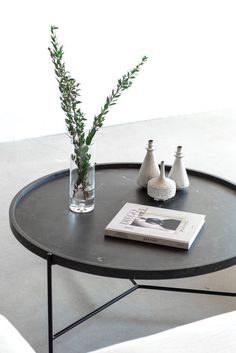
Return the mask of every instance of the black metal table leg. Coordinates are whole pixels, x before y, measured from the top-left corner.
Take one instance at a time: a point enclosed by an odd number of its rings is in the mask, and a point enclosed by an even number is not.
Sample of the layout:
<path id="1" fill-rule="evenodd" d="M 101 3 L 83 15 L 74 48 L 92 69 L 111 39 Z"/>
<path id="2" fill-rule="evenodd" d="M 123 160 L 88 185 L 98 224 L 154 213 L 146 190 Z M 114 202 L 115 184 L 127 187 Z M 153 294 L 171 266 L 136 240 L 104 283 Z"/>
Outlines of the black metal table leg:
<path id="1" fill-rule="evenodd" d="M 48 347 L 49 353 L 53 353 L 53 316 L 52 297 L 52 255 L 53 254 L 49 253 L 47 255 L 47 287 L 48 307 Z"/>
<path id="2" fill-rule="evenodd" d="M 232 292 L 227 292 L 206 290 L 202 290 L 191 288 L 185 288 L 158 286 L 152 285 L 138 284 L 134 279 L 130 279 L 130 281 L 133 285 L 133 286 L 108 302 L 104 304 L 88 314 L 71 324 L 57 333 L 53 334 L 53 309 L 52 286 L 52 274 L 53 256 L 50 252 L 47 255 L 47 284 L 48 306 L 48 349 L 49 353 L 53 353 L 53 341 L 70 330 L 98 313 L 121 299 L 130 294 L 134 291 L 138 289 L 159 290 L 164 291 L 168 291 L 189 293 L 221 296 L 236 297 L 236 293 Z"/>

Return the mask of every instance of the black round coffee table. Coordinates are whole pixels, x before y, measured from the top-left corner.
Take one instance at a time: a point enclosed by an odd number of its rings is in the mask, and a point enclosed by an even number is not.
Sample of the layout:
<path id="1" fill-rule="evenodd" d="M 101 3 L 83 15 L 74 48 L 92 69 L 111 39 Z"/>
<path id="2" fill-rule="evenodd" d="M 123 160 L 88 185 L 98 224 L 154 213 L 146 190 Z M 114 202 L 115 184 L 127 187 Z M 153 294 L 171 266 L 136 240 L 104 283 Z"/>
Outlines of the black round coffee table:
<path id="1" fill-rule="evenodd" d="M 196 171 L 188 170 L 190 186 L 187 190 L 178 192 L 174 198 L 164 202 L 156 202 L 147 195 L 144 189 L 139 189 L 135 182 L 140 164 L 130 163 L 120 164 L 101 164 L 96 166 L 96 192 L 95 211 L 85 214 L 76 214 L 69 211 L 68 179 L 70 171 L 66 170 L 51 174 L 35 181 L 20 191 L 13 200 L 10 207 L 10 223 L 12 231 L 17 239 L 27 248 L 48 261 L 49 336 L 49 352 L 53 352 L 52 341 L 69 329 L 88 318 L 83 318 L 57 334 L 53 335 L 52 331 L 51 292 L 51 266 L 55 264 L 83 272 L 104 276 L 131 279 L 133 287 L 114 300 L 116 301 L 138 288 L 150 288 L 151 286 L 140 285 L 135 282 L 136 279 L 163 279 L 178 278 L 198 275 L 216 271 L 236 264 L 236 185 L 220 178 Z M 206 221 L 190 250 L 185 250 L 115 238 L 104 237 L 104 229 L 111 220 L 126 202 L 155 206 L 189 212 L 206 214 Z M 188 289 L 189 292 L 209 294 L 236 295 L 233 293 L 209 292 Z M 166 289 L 158 286 L 154 289 Z M 103 309 L 101 306 L 95 313 Z M 105 306 L 111 305 L 109 301 Z M 178 290 L 174 288 L 166 290 Z"/>

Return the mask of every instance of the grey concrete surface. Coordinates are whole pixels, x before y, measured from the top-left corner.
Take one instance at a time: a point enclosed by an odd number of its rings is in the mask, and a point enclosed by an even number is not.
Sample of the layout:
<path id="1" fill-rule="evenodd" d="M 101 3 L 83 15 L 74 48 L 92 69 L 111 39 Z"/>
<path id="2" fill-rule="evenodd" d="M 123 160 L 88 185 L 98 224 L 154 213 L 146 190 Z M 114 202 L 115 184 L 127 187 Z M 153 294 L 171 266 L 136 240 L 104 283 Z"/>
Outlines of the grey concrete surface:
<path id="1" fill-rule="evenodd" d="M 31 253 L 20 244 L 11 233 L 8 222 L 8 210 L 10 202 L 17 191 L 33 180 L 48 173 L 68 167 L 69 153 L 71 147 L 67 135 L 58 135 L 0 144 L 1 171 L 0 176 L 1 193 L 0 204 L 0 286 L 0 313 L 6 316 L 18 329 L 38 353 L 47 353 L 46 263 L 44 260 Z M 236 182 L 236 170 L 235 165 L 236 145 L 235 141 L 236 129 L 236 116 L 231 110 L 152 120 L 104 128 L 98 133 L 96 141 L 96 162 L 143 161 L 147 140 L 151 138 L 157 142 L 157 156 L 159 161 L 165 160 L 167 164 L 173 163 L 173 154 L 177 145 L 183 144 L 185 153 L 185 163 L 187 167 L 205 171 Z M 236 299 L 230 298 L 174 293 L 144 291 L 140 290 L 132 294 L 55 341 L 55 353 L 82 353 L 114 343 L 150 334 L 216 314 L 236 309 Z M 131 286 L 128 281 L 94 276 L 56 267 L 53 271 L 53 283 L 55 331 L 58 330 L 112 298 Z M 151 282 L 179 286 L 236 291 L 235 266 L 212 274 L 184 279 Z"/>

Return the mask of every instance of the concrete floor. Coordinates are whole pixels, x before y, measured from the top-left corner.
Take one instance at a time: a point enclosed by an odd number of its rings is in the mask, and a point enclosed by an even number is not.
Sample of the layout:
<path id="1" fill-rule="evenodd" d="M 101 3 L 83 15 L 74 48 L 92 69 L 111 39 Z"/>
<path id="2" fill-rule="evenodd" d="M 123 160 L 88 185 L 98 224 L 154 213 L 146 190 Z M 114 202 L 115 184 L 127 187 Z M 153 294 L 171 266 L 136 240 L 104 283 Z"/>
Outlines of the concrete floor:
<path id="1" fill-rule="evenodd" d="M 8 210 L 10 202 L 16 192 L 28 183 L 39 177 L 56 170 L 67 168 L 70 144 L 66 135 L 57 135 L 15 142 L 4 143 L 0 144 L 1 175 L 0 222 L 1 227 L 0 250 L 0 313 L 6 316 L 18 329 L 38 353 L 47 353 L 46 269 L 46 262 L 28 251 L 15 239 L 10 230 L 8 222 Z M 165 160 L 167 164 L 173 163 L 173 154 L 177 145 L 183 144 L 185 152 L 185 165 L 190 168 L 206 171 L 236 182 L 235 156 L 236 152 L 235 138 L 236 134 L 236 115 L 230 111 L 222 111 L 146 121 L 104 128 L 98 133 L 96 142 L 97 162 L 143 161 L 147 140 L 151 138 L 158 142 L 157 155 L 159 161 Z M 117 342 L 150 334 L 216 314 L 236 309 L 236 299 L 229 298 L 184 294 L 144 291 L 140 290 L 132 294 L 55 341 L 55 353 L 82 353 Z M 129 281 L 99 277 L 55 267 L 53 271 L 54 279 L 54 307 L 55 329 L 57 331 L 129 287 Z M 235 267 L 212 274 L 191 278 L 168 281 L 153 281 L 179 286 L 236 291 Z"/>

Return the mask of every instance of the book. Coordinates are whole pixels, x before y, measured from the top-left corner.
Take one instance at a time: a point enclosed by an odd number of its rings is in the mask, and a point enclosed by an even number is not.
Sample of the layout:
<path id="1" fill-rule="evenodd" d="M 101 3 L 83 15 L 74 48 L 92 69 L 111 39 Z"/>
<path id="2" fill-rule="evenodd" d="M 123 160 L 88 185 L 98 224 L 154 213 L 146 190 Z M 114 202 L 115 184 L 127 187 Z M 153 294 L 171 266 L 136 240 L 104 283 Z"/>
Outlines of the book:
<path id="1" fill-rule="evenodd" d="M 106 227 L 105 230 L 105 235 L 113 237 L 128 239 L 162 245 L 185 249 L 189 249 L 203 225 L 205 221 L 205 215 L 181 211 L 162 208 L 131 203 L 126 203 Z"/>

